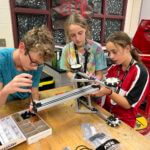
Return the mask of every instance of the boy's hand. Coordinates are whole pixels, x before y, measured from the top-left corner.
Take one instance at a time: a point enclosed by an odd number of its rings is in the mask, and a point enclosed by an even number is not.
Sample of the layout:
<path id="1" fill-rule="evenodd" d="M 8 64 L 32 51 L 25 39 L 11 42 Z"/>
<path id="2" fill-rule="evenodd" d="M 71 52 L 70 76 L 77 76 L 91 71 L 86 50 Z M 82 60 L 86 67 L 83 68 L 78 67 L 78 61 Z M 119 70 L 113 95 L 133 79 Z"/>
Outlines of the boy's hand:
<path id="1" fill-rule="evenodd" d="M 31 94 L 32 80 L 32 75 L 26 73 L 22 73 L 22 74 L 15 76 L 12 81 L 10 81 L 6 86 L 5 85 L 3 89 L 7 94 L 11 94 L 17 92 L 30 92 Z M 30 87 L 28 88 L 22 88 L 24 87 Z"/>

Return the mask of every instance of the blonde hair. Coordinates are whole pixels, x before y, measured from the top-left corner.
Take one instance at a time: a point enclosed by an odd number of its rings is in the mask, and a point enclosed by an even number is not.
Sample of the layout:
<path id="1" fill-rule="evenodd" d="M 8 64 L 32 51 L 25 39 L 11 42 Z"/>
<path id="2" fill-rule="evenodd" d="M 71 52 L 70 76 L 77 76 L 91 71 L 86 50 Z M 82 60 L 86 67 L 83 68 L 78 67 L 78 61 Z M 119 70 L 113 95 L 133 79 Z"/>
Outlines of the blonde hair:
<path id="1" fill-rule="evenodd" d="M 74 13 L 70 15 L 67 19 L 64 25 L 65 33 L 66 40 L 67 44 L 69 42 L 71 42 L 71 40 L 69 36 L 69 26 L 73 24 L 76 25 L 78 25 L 85 29 L 86 29 L 86 39 L 91 39 L 90 29 L 87 22 L 86 18 L 85 18 L 81 15 L 78 13 Z"/>
<path id="2" fill-rule="evenodd" d="M 35 27 L 27 32 L 21 40 L 25 45 L 26 50 L 26 54 L 30 52 L 28 51 L 31 51 L 31 49 L 35 49 L 33 50 L 39 52 L 39 54 L 43 57 L 44 61 L 46 61 L 50 59 L 54 56 L 54 41 L 51 33 L 48 28 L 44 25 L 40 26 L 42 27 Z"/>

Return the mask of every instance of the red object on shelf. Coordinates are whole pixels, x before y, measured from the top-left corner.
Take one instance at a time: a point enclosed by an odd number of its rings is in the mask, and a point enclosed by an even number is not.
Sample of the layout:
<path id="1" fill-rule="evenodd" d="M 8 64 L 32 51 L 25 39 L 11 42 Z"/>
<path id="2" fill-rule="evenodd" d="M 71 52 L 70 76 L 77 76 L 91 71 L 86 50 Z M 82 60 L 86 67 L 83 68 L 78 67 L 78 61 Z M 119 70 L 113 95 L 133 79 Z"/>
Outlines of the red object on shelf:
<path id="1" fill-rule="evenodd" d="M 141 59 L 144 64 L 147 68 L 150 74 L 150 54 L 146 55 L 141 55 Z M 149 55 L 149 56 L 148 57 L 148 55 Z"/>
<path id="2" fill-rule="evenodd" d="M 140 114 L 146 118 L 148 124 L 146 128 L 139 130 L 139 134 L 140 133 L 144 135 L 148 134 L 150 131 L 150 82 L 149 84 L 149 88 L 148 86 L 147 94 L 143 103 L 144 104 L 145 102 L 145 105 L 144 109 L 141 107 L 142 105 L 139 107 L 138 112 Z M 141 55 L 141 59 L 143 63 L 144 63 L 148 70 L 149 74 L 150 77 L 150 54 L 146 55 Z"/>
<path id="3" fill-rule="evenodd" d="M 133 38 L 132 42 L 133 46 L 139 49 L 140 50 L 142 54 L 141 55 L 141 59 L 143 63 L 144 63 L 147 68 L 149 72 L 150 75 L 150 20 L 144 20 L 146 19 L 142 20 L 141 21 L 137 30 L 134 37 Z M 145 99 L 146 104 L 144 109 L 143 110 L 141 106 L 138 111 L 138 112 L 147 119 L 148 124 L 147 128 L 140 130 L 139 131 L 140 133 L 144 135 L 148 133 L 149 131 L 150 133 L 150 84 L 149 82 L 149 87 L 148 92 Z"/>
<path id="4" fill-rule="evenodd" d="M 133 46 L 139 49 L 142 53 L 143 54 L 150 54 L 150 20 L 148 20 L 142 19 L 140 23 L 134 37 L 133 38 L 132 42 Z"/>

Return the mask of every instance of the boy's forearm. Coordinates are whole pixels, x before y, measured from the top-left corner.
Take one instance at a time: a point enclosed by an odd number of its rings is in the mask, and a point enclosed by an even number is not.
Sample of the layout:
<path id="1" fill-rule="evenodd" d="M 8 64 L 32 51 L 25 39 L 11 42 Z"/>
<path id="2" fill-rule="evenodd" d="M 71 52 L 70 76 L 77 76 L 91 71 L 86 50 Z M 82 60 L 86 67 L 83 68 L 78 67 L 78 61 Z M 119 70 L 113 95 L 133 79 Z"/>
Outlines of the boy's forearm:
<path id="1" fill-rule="evenodd" d="M 39 92 L 38 88 L 32 88 L 32 96 L 33 100 L 39 100 Z"/>
<path id="2" fill-rule="evenodd" d="M 5 89 L 4 88 L 0 90 L 0 106 L 6 103 L 8 96 L 9 95 Z"/>

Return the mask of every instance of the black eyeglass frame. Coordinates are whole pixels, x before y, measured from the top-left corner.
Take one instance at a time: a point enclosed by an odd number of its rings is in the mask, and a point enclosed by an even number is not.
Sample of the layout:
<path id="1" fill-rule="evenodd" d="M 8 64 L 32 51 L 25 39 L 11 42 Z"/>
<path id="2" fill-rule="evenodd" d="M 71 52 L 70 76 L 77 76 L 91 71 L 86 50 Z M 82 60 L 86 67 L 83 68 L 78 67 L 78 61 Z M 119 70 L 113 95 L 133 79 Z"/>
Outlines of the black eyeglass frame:
<path id="1" fill-rule="evenodd" d="M 27 55 L 28 55 L 30 60 L 30 64 L 38 67 L 42 67 L 46 64 L 42 63 L 44 64 L 38 64 L 38 63 L 33 61 L 28 51 Z"/>

